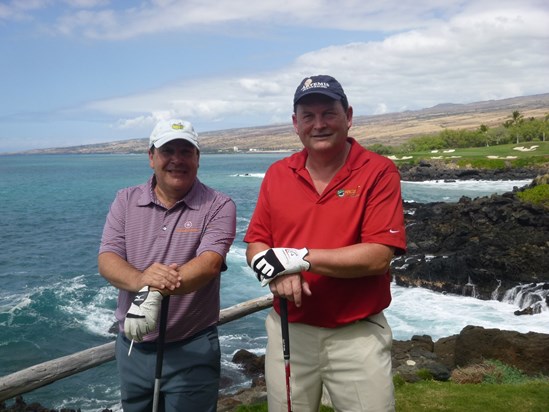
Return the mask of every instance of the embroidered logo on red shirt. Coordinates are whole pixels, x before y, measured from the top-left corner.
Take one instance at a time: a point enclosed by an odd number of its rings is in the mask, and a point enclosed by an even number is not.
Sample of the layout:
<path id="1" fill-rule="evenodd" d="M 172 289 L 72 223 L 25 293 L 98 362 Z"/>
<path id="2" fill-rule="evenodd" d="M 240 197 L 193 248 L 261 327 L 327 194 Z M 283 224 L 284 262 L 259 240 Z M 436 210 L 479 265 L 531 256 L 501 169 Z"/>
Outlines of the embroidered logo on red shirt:
<path id="1" fill-rule="evenodd" d="M 356 187 L 358 188 L 344 189 L 346 188 L 337 190 L 337 196 L 341 198 L 344 197 L 355 197 L 359 196 L 360 192 L 360 186 Z"/>

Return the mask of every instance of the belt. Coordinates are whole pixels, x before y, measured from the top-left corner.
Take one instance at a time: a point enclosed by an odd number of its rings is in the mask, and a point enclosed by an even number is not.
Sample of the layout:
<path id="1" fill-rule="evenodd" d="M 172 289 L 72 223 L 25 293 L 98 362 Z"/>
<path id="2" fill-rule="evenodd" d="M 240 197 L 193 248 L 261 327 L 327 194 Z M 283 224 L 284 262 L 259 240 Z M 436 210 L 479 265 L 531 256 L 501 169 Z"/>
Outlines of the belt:
<path id="1" fill-rule="evenodd" d="M 217 325 L 212 325 L 187 338 L 178 341 L 166 342 L 163 347 L 167 349 L 167 348 L 184 345 L 197 338 L 206 334 L 217 330 Z M 133 348 L 148 352 L 153 352 L 157 350 L 158 342 L 156 341 L 149 341 L 145 342 L 134 342 Z M 121 336 L 122 340 L 129 345 L 131 344 L 131 340 L 129 340 L 123 333 Z"/>

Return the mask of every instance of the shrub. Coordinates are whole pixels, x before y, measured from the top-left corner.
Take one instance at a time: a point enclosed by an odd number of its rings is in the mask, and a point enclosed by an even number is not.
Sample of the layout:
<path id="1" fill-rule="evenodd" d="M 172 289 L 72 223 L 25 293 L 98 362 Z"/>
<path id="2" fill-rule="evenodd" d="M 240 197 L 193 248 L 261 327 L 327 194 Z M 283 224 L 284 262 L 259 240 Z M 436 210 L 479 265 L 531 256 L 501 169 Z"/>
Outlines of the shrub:
<path id="1" fill-rule="evenodd" d="M 394 153 L 395 153 L 395 149 L 393 147 L 380 144 L 372 144 L 374 145 L 367 146 L 367 149 L 378 154 L 383 155 L 390 155 Z"/>
<path id="2" fill-rule="evenodd" d="M 461 384 L 478 384 L 483 382 L 485 375 L 493 373 L 495 367 L 486 363 L 482 363 L 463 367 L 464 368 L 459 367 L 453 370 L 451 376 L 450 380 L 456 383 Z"/>
<path id="3" fill-rule="evenodd" d="M 460 384 L 478 384 L 482 383 L 493 384 L 517 384 L 524 383 L 532 379 L 513 366 L 508 365 L 498 360 L 487 360 L 482 363 L 454 369 L 451 376 L 451 381 Z"/>
<path id="4" fill-rule="evenodd" d="M 517 193 L 517 195 L 522 201 L 526 202 L 545 206 L 549 208 L 549 184 L 539 184 L 539 185 L 524 190 Z"/>
<path id="5" fill-rule="evenodd" d="M 515 367 L 505 364 L 503 362 L 496 360 L 489 360 L 485 362 L 489 365 L 493 366 L 493 372 L 485 375 L 484 380 L 485 383 L 500 384 L 514 384 L 523 383 L 530 378 L 523 374 L 520 370 Z"/>

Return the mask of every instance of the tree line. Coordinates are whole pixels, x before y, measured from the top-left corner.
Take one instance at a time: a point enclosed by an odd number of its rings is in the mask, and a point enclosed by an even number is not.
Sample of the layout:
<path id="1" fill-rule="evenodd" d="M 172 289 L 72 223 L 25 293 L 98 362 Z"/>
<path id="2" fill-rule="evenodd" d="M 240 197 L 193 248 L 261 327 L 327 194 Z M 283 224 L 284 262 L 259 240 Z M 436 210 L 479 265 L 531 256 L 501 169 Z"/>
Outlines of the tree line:
<path id="1" fill-rule="evenodd" d="M 367 147 L 371 150 L 384 155 L 398 153 L 420 152 L 436 150 L 490 146 L 494 145 L 542 141 L 546 141 L 549 134 L 549 113 L 541 118 L 530 117 L 526 118 L 518 111 L 514 111 L 504 123 L 496 127 L 489 127 L 483 124 L 474 130 L 461 130 L 445 129 L 438 133 L 413 137 L 398 147 L 394 147 L 377 144 Z"/>

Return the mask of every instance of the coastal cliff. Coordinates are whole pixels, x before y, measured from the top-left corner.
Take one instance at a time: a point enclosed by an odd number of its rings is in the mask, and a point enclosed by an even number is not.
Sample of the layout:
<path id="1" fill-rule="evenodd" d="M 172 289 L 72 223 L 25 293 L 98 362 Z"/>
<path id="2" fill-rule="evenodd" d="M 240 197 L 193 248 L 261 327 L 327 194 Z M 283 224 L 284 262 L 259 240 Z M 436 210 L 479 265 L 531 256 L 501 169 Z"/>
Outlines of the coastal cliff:
<path id="1" fill-rule="evenodd" d="M 513 192 L 472 199 L 463 196 L 457 203 L 405 203 L 405 207 L 408 253 L 393 260 L 391 269 L 397 286 L 421 287 L 440 292 L 471 296 L 485 300 L 492 299 L 514 301 L 519 304 L 526 314 L 538 313 L 543 310 L 549 310 L 549 214 L 546 206 L 525 202 L 519 199 L 518 193 L 526 188 L 516 188 Z M 533 181 L 531 187 L 548 180 L 546 176 Z M 516 302 L 517 295 L 521 301 Z"/>

